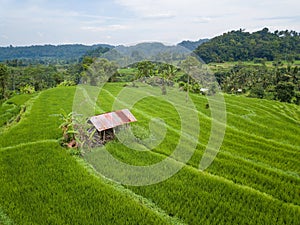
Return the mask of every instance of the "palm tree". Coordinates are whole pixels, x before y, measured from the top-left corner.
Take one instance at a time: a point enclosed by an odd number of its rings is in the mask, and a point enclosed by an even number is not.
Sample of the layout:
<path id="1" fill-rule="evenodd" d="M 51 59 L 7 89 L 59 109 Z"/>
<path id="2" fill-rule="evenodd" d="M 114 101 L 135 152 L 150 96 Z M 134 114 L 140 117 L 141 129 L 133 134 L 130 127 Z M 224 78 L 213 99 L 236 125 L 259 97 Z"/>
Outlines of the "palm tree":
<path id="1" fill-rule="evenodd" d="M 140 63 L 139 61 L 137 65 L 138 71 L 135 75 L 135 78 L 133 82 L 132 83 L 135 88 L 135 81 L 143 77 L 151 77 L 154 73 L 154 64 L 152 62 L 148 61 L 141 61 Z"/>
<path id="2" fill-rule="evenodd" d="M 188 56 L 183 62 L 182 60 L 181 66 L 187 74 L 188 78 L 187 85 L 188 86 L 187 91 L 186 98 L 186 102 L 188 101 L 189 91 L 190 76 L 195 76 L 201 67 L 201 63 L 197 60 L 197 58 L 192 56 Z"/>
<path id="3" fill-rule="evenodd" d="M 166 83 L 173 77 L 174 77 L 177 70 L 175 66 L 168 64 L 164 64 L 159 67 L 159 76 L 161 77 L 162 83 L 161 87 L 162 93 L 162 95 L 166 95 L 167 93 L 166 87 Z"/>

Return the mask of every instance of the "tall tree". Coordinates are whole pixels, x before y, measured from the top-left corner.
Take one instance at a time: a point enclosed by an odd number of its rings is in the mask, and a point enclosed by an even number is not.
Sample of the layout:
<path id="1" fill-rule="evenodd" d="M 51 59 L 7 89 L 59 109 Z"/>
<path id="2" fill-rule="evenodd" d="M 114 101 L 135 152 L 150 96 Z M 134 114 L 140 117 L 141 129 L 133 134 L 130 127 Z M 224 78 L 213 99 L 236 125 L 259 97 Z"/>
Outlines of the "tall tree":
<path id="1" fill-rule="evenodd" d="M 162 64 L 159 68 L 158 72 L 161 79 L 161 85 L 162 95 L 166 95 L 167 93 L 167 91 L 166 86 L 169 81 L 173 78 L 174 78 L 177 70 L 175 66 L 168 64 Z"/>
<path id="2" fill-rule="evenodd" d="M 7 87 L 8 83 L 9 73 L 7 66 L 3 64 L 0 64 L 0 89 L 1 87 L 0 92 L 1 90 L 0 95 L 1 93 L 0 98 L 2 99 L 7 97 L 6 92 Z"/>
<path id="3" fill-rule="evenodd" d="M 291 102 L 293 97 L 295 96 L 295 86 L 292 82 L 288 82 L 280 81 L 277 85 L 275 89 L 276 91 L 276 96 L 279 101 L 284 102 Z"/>
<path id="4" fill-rule="evenodd" d="M 140 61 L 142 62 L 138 62 L 137 65 L 138 72 L 135 74 L 135 78 L 133 82 L 132 83 L 134 87 L 135 85 L 135 81 L 143 77 L 149 77 L 153 76 L 154 72 L 155 65 L 150 61 Z"/>
<path id="5" fill-rule="evenodd" d="M 181 62 L 181 66 L 183 70 L 187 73 L 187 86 L 186 103 L 188 100 L 189 92 L 190 86 L 189 88 L 191 77 L 197 77 L 197 76 L 202 73 L 198 71 L 202 69 L 201 68 L 202 66 L 200 62 L 196 57 L 192 56 L 188 56 L 185 60 Z"/>
<path id="6" fill-rule="evenodd" d="M 153 75 L 154 67 L 155 67 L 153 63 L 150 61 L 142 61 L 140 62 L 139 62 L 137 66 L 138 70 L 138 77 L 151 77 Z"/>
<path id="7" fill-rule="evenodd" d="M 108 81 L 110 77 L 114 75 L 117 71 L 118 67 L 115 63 L 108 60 L 104 58 L 101 58 L 96 60 L 90 65 L 88 67 L 86 70 L 86 74 L 90 85 L 95 86 L 99 85 L 101 83 Z"/>

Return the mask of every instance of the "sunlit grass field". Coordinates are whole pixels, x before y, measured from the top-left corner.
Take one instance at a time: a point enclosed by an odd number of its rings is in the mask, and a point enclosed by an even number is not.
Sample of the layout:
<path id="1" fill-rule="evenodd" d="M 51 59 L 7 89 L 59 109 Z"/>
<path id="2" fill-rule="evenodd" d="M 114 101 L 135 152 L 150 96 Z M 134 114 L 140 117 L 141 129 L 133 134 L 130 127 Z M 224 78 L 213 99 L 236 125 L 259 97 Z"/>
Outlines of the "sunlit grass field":
<path id="1" fill-rule="evenodd" d="M 0 224 L 218 224 L 300 224 L 300 141 L 299 137 L 300 125 L 300 106 L 272 101 L 247 98 L 243 96 L 225 95 L 227 119 L 225 137 L 219 153 L 209 168 L 202 172 L 198 168 L 210 136 L 211 122 L 211 112 L 206 107 L 207 97 L 191 93 L 190 97 L 196 108 L 200 126 L 200 133 L 194 154 L 184 167 L 172 177 L 162 182 L 145 186 L 122 186 L 106 179 L 90 167 L 89 161 L 71 155 L 57 142 L 61 135 L 59 118 L 53 115 L 63 110 L 71 113 L 75 87 L 62 87 L 48 90 L 33 96 L 17 96 L 2 105 L 0 109 L 2 117 L 0 144 Z M 149 136 L 149 123 L 152 118 L 160 118 L 166 123 L 166 135 L 161 143 L 148 151 L 137 151 L 125 146 L 116 139 L 104 146 L 116 159 L 132 165 L 143 166 L 157 163 L 169 156 L 177 145 L 181 134 L 180 115 L 174 106 L 158 95 L 150 95 L 135 103 L 130 109 L 138 121 L 130 126 L 134 134 L 141 139 Z M 111 111 L 115 102 L 119 100 L 118 94 L 124 90 L 123 84 L 107 83 L 101 91 L 97 101 L 96 113 Z M 126 87 L 128 96 L 136 96 L 155 91 L 160 92 L 159 88 L 141 87 L 137 88 Z M 5 128 L 5 121 L 18 117 L 18 109 L 26 107 L 18 123 L 12 123 Z M 171 99 L 185 95 L 174 89 L 167 90 Z M 129 104 L 123 100 L 118 103 L 118 107 L 124 108 Z M 174 163 L 181 163 L 181 158 L 174 158 Z M 180 104 L 182 109 L 187 106 Z M 93 165 L 95 169 L 100 165 Z M 185 135 L 190 135 L 188 130 Z"/>

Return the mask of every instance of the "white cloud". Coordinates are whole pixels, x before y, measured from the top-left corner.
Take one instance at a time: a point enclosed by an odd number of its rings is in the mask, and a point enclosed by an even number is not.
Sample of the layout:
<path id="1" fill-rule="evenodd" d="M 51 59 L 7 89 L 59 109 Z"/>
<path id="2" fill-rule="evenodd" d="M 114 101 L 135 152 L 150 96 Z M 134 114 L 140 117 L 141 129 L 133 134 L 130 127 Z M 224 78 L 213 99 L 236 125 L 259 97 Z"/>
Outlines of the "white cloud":
<path id="1" fill-rule="evenodd" d="M 95 32 L 111 31 L 126 30 L 130 28 L 127 26 L 122 25 L 118 24 L 113 24 L 115 25 L 99 26 L 85 26 L 80 28 L 83 30 Z"/>
<path id="2" fill-rule="evenodd" d="M 174 13 L 170 12 L 167 12 L 163 13 L 156 13 L 148 14 L 142 17 L 144 19 L 167 19 L 174 18 L 176 15 Z"/>
<path id="3" fill-rule="evenodd" d="M 190 21 L 197 23 L 208 23 L 212 21 L 212 18 L 210 17 L 196 17 L 194 18 Z"/>
<path id="4" fill-rule="evenodd" d="M 134 24 L 137 30 L 140 29 L 144 31 L 149 29 L 149 32 L 145 32 L 147 39 L 155 38 L 159 40 L 175 42 L 185 39 L 191 39 L 195 40 L 201 37 L 213 37 L 227 31 L 242 28 L 249 30 L 261 29 L 266 26 L 272 28 L 277 26 L 280 27 L 285 26 L 285 29 L 296 29 L 300 30 L 300 23 L 289 23 L 285 20 L 267 21 L 257 20 L 258 17 L 274 17 L 298 15 L 298 11 L 300 7 L 300 2 L 293 0 L 280 1 L 278 0 L 255 0 L 251 1 L 229 0 L 206 1 L 200 0 L 187 0 L 183 1 L 161 0 L 116 0 L 114 1 L 131 11 L 141 20 Z M 151 15 L 167 15 L 171 13 L 172 17 L 165 21 L 163 20 L 155 21 L 155 16 L 151 21 Z M 147 17 L 150 21 L 142 20 Z"/>
<path id="5" fill-rule="evenodd" d="M 41 32 L 37 32 L 37 35 L 41 38 L 45 37 L 43 36 L 45 35 Z"/>
<path id="6" fill-rule="evenodd" d="M 3 34 L 1 36 L 0 35 L 1 39 L 6 39 L 6 41 L 9 37 L 7 35 Z"/>
<path id="7" fill-rule="evenodd" d="M 112 44 L 119 44 L 136 43 L 142 41 L 161 41 L 167 43 L 175 43 L 185 39 L 196 40 L 200 38 L 212 37 L 234 29 L 244 28 L 249 31 L 260 29 L 267 26 L 272 30 L 291 29 L 300 31 L 299 14 L 300 2 L 295 0 L 254 0 L 250 1 L 230 0 L 217 0 L 213 1 L 193 0 L 176 1 L 172 0 L 124 0 L 104 1 L 92 0 L 84 2 L 77 0 L 56 1 L 44 0 L 0 0 L 1 5 L 0 12 L 0 30 L 4 31 L 8 39 L 1 37 L 0 45 L 19 45 L 41 43 L 60 43 L 64 42 L 77 43 L 100 43 L 107 40 Z"/>

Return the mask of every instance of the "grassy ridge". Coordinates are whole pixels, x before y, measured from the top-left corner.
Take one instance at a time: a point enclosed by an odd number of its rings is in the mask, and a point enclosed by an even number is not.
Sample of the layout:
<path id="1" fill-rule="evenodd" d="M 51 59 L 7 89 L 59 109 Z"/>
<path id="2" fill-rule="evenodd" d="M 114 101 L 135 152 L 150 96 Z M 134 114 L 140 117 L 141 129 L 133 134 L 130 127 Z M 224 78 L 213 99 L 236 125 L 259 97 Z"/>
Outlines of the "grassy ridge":
<path id="1" fill-rule="evenodd" d="M 15 120 L 17 116 L 23 108 L 23 111 L 27 110 L 26 109 L 24 105 L 29 99 L 33 97 L 33 95 L 18 95 L 20 96 L 15 96 L 10 99 L 2 104 L 0 107 L 0 127 L 11 123 Z"/>
<path id="2" fill-rule="evenodd" d="M 42 92 L 37 96 L 31 99 L 27 110 L 26 115 L 18 124 L 2 134 L 0 138 L 0 147 L 13 146 L 22 143 L 40 141 L 38 140 L 56 139 L 60 138 L 61 135 L 58 127 L 61 122 L 54 114 L 59 114 L 63 110 L 69 112 L 72 110 L 72 106 L 75 89 L 73 86 L 68 88 L 62 88 L 50 89 L 44 92 Z M 15 138 L 10 138 L 13 136 Z"/>
<path id="3" fill-rule="evenodd" d="M 211 111 L 205 107 L 208 100 L 203 96 L 192 94 L 200 124 L 200 133 L 196 151 L 185 167 L 174 176 L 161 183 L 140 187 L 125 187 L 147 199 L 171 217 L 176 217 L 188 224 L 300 224 L 300 166 L 297 159 L 300 158 L 300 141 L 297 137 L 300 121 L 300 110 L 298 106 L 276 102 L 226 95 L 227 121 L 225 139 L 218 155 L 211 166 L 203 173 L 197 169 L 210 135 L 211 124 Z M 60 147 L 56 141 L 60 135 L 58 118 L 53 116 L 62 108 L 68 112 L 71 111 L 74 87 L 53 89 L 43 92 L 32 101 L 32 106 L 20 122 L 1 134 L 0 141 L 0 188 L 0 208 L 13 222 L 24 224 L 96 224 L 165 224 L 173 222 L 162 217 L 128 195 L 117 190 L 111 185 L 89 173 Z M 129 102 L 134 96 L 149 95 L 133 105 L 132 111 L 139 121 L 131 126 L 136 136 L 143 139 L 149 137 L 149 124 L 152 118 L 162 118 L 166 125 L 166 135 L 161 143 L 150 151 L 135 151 L 116 141 L 107 144 L 106 148 L 113 156 L 121 161 L 134 165 L 148 165 L 159 162 L 171 154 L 178 142 L 181 128 L 180 115 L 174 106 L 158 96 L 149 96 L 154 91 L 161 92 L 154 88 L 128 88 L 126 93 L 121 92 L 124 88 L 122 84 L 107 84 L 101 91 L 97 103 L 96 112 L 112 111 L 113 102 L 118 102 L 117 107 L 124 108 L 130 106 Z M 172 89 L 167 91 L 170 98 L 183 97 Z M 183 110 L 188 110 L 185 105 L 176 106 Z M 181 159 L 174 157 L 174 163 L 180 163 Z M 190 131 L 188 130 L 183 135 L 189 136 Z M 151 147 L 141 143 L 145 149 Z M 193 123 L 189 128 L 193 130 Z M 119 99 L 118 94 L 123 95 Z"/>

